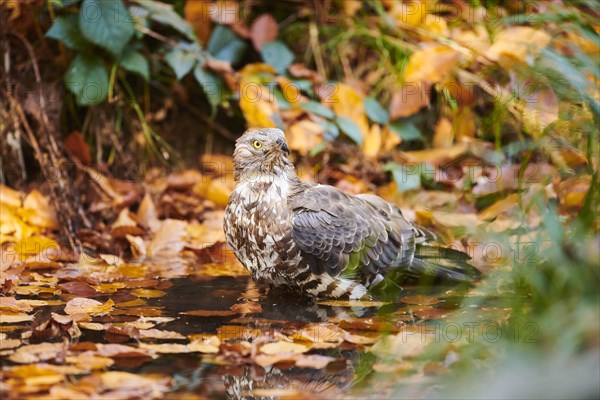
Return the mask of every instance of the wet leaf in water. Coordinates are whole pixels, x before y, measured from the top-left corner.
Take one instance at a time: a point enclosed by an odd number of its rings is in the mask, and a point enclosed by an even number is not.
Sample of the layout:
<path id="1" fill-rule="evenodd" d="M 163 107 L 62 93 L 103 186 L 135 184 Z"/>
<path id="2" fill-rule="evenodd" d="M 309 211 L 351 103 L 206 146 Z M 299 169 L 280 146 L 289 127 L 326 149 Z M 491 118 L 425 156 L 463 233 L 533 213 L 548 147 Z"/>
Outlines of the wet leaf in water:
<path id="1" fill-rule="evenodd" d="M 76 298 L 69 301 L 66 305 L 64 310 L 66 314 L 73 315 L 87 314 L 92 315 L 105 315 L 111 312 L 113 308 L 114 301 L 110 299 L 103 303 L 96 300 L 85 298 Z"/>
<path id="2" fill-rule="evenodd" d="M 295 366 L 301 368 L 324 369 L 327 365 L 335 360 L 335 358 L 316 354 L 311 354 L 307 355 L 303 355 L 296 360 Z"/>
<path id="3" fill-rule="evenodd" d="M 278 341 L 279 342 L 270 343 L 263 345 L 260 349 L 261 353 L 268 355 L 281 354 L 286 354 L 290 353 L 295 354 L 303 353 L 309 350 L 307 346 L 295 343 L 290 342 Z"/>
<path id="4" fill-rule="evenodd" d="M 177 332 L 173 331 L 165 331 L 157 329 L 143 329 L 139 331 L 139 337 L 142 339 L 186 339 L 186 337 Z"/>
<path id="5" fill-rule="evenodd" d="M 60 340 L 64 338 L 71 340 L 79 338 L 81 336 L 81 332 L 78 326 L 70 316 L 61 315 L 54 313 L 52 313 L 50 318 L 38 326 L 34 328 L 32 335 L 32 339 L 35 339 L 39 341 L 46 340 Z"/>
<path id="6" fill-rule="evenodd" d="M 26 345 L 19 348 L 8 358 L 15 363 L 27 364 L 30 363 L 36 363 L 41 361 L 45 361 L 53 359 L 66 350 L 65 343 L 49 343 L 45 342 L 45 343 Z"/>
<path id="7" fill-rule="evenodd" d="M 439 304 L 440 300 L 434 297 L 419 295 L 415 295 L 411 296 L 407 296 L 400 298 L 401 302 L 406 304 L 427 305 Z"/>
<path id="8" fill-rule="evenodd" d="M 236 315 L 239 313 L 238 312 L 230 310 L 195 310 L 191 311 L 181 312 L 180 314 L 191 316 L 206 317 L 219 317 Z"/>

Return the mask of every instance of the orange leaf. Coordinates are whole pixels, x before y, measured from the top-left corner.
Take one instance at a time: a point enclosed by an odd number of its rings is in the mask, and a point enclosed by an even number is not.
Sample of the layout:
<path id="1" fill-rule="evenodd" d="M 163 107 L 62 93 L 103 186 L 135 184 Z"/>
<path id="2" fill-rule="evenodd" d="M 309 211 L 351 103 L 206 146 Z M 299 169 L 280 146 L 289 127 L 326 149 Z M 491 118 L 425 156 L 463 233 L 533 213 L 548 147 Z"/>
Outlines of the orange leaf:
<path id="1" fill-rule="evenodd" d="M 440 82 L 451 70 L 459 59 L 459 54 L 454 50 L 445 46 L 438 45 L 436 46 L 430 46 L 418 51 L 414 52 L 410 57 L 404 73 L 404 81 L 408 83 L 422 82 L 433 83 Z"/>

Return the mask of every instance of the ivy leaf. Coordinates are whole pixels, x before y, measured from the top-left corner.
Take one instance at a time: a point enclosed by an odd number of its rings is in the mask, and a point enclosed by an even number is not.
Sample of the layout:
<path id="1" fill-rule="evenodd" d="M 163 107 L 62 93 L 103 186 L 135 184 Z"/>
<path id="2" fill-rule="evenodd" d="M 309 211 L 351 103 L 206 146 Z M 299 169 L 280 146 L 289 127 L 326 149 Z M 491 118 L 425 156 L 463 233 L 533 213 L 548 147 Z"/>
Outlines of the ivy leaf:
<path id="1" fill-rule="evenodd" d="M 76 20 L 77 16 L 71 13 L 70 15 L 57 17 L 50 28 L 46 33 L 46 37 L 61 41 L 67 47 L 74 50 L 81 50 L 90 45 L 88 43 L 82 35 Z"/>
<path id="2" fill-rule="evenodd" d="M 219 77 L 208 71 L 202 66 L 199 63 L 194 70 L 194 75 L 196 79 L 201 86 L 208 99 L 210 104 L 211 104 L 213 115 L 216 111 L 216 109 L 222 98 L 223 83 Z"/>
<path id="3" fill-rule="evenodd" d="M 330 109 L 319 103 L 315 101 L 308 101 L 308 102 L 300 104 L 300 108 L 301 108 L 318 116 L 329 119 L 333 119 L 335 116 L 334 112 Z"/>
<path id="4" fill-rule="evenodd" d="M 119 60 L 119 65 L 123 68 L 131 72 L 137 73 L 141 75 L 145 80 L 149 81 L 149 65 L 148 61 L 141 53 L 134 51 L 126 51 Z"/>
<path id="5" fill-rule="evenodd" d="M 194 42 L 198 42 L 193 28 L 177 13 L 173 9 L 173 5 L 167 4 L 153 0 L 134 0 L 149 12 L 149 17 L 153 20 L 164 25 L 168 25 L 184 35 Z"/>
<path id="6" fill-rule="evenodd" d="M 389 126 L 391 131 L 397 134 L 401 139 L 405 141 L 418 140 L 423 140 L 422 134 L 416 126 L 411 122 L 399 120 L 392 122 Z"/>
<path id="7" fill-rule="evenodd" d="M 232 64 L 238 63 L 241 59 L 248 45 L 242 40 L 230 29 L 219 24 L 212 33 L 207 46 L 207 51 L 215 58 L 229 62 Z"/>
<path id="8" fill-rule="evenodd" d="M 52 1 L 52 6 L 55 8 L 59 9 L 71 6 L 76 4 L 81 0 L 56 0 Z"/>
<path id="9" fill-rule="evenodd" d="M 193 68 L 197 61 L 197 55 L 192 52 L 185 51 L 175 46 L 172 50 L 165 55 L 166 61 L 176 74 L 177 80 L 179 80 L 182 78 Z"/>
<path id="10" fill-rule="evenodd" d="M 389 113 L 382 107 L 378 101 L 373 98 L 369 97 L 364 100 L 365 111 L 369 119 L 374 122 L 384 125 L 389 122 Z"/>
<path id="11" fill-rule="evenodd" d="M 336 123 L 339 128 L 358 145 L 362 145 L 363 141 L 363 137 L 360 128 L 351 120 L 349 118 L 338 116 L 336 120 Z"/>
<path id="12" fill-rule="evenodd" d="M 82 106 L 87 106 L 99 104 L 107 97 L 109 82 L 108 74 L 102 59 L 98 56 L 90 54 L 78 54 L 71 63 L 65 75 L 65 84 L 70 91 L 75 94 L 78 104 Z"/>
<path id="13" fill-rule="evenodd" d="M 134 34 L 134 23 L 130 18 L 127 9 L 121 0 L 84 0 L 79 15 L 79 26 L 84 37 L 89 41 L 109 51 L 114 55 L 119 55 Z"/>
<path id="14" fill-rule="evenodd" d="M 324 131 L 323 135 L 326 140 L 331 141 L 335 140 L 339 135 L 340 131 L 338 126 L 334 123 L 329 121 L 323 121 L 319 123 L 324 129 Z"/>
<path id="15" fill-rule="evenodd" d="M 287 68 L 294 60 L 294 55 L 288 48 L 285 44 L 280 41 L 274 41 L 269 43 L 264 44 L 261 50 L 261 55 L 264 61 L 271 66 L 276 69 L 279 74 L 284 74 Z"/>

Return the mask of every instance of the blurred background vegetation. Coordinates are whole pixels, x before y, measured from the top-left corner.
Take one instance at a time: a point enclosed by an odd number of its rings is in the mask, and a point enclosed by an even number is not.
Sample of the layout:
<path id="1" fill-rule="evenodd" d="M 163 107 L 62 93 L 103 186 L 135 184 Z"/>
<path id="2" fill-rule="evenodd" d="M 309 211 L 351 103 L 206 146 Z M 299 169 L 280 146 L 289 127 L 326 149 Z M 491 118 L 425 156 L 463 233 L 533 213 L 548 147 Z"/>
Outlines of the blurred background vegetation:
<path id="1" fill-rule="evenodd" d="M 0 0 L 4 62 L 0 70 L 3 84 L 0 117 L 3 184 L 21 188 L 44 175 L 48 155 L 125 180 L 141 180 L 152 167 L 170 170 L 208 161 L 230 162 L 214 154 L 230 154 L 235 140 L 247 127 L 282 127 L 297 163 L 316 174 L 303 177 L 336 185 L 350 192 L 371 191 L 414 211 L 411 216 L 424 225 L 434 226 L 449 241 L 464 249 L 474 239 L 496 243 L 505 251 L 491 262 L 481 255 L 473 261 L 488 273 L 476 304 L 502 302 L 507 312 L 497 319 L 506 327 L 526 329 L 523 320 L 536 325 L 534 340 L 530 343 L 504 336 L 492 350 L 482 337 L 461 347 L 461 368 L 452 369 L 448 381 L 479 369 L 482 360 L 505 360 L 496 376 L 537 386 L 540 394 L 559 390 L 566 377 L 580 386 L 580 398 L 596 393 L 599 348 L 598 126 L 600 115 L 600 8 L 596 1 L 402 0 L 226 1 L 198 0 Z M 426 359 L 449 363 L 448 346 L 433 346 Z M 365 382 L 390 372 L 373 372 L 374 358 L 364 358 Z M 204 189 L 203 195 L 219 203 L 215 190 L 227 194 L 233 183 L 226 182 L 223 187 Z M 490 385 L 490 397 L 511 396 L 510 388 Z M 484 398 L 489 373 L 472 395 Z M 78 179 L 75 173 L 64 173 L 65 183 Z M 531 372 L 542 364 L 549 370 L 540 375 Z M 465 397 L 464 387 L 456 386 L 457 397 Z M 570 363 L 592 367 L 569 370 Z M 395 362 L 394 355 L 377 355 Z"/>

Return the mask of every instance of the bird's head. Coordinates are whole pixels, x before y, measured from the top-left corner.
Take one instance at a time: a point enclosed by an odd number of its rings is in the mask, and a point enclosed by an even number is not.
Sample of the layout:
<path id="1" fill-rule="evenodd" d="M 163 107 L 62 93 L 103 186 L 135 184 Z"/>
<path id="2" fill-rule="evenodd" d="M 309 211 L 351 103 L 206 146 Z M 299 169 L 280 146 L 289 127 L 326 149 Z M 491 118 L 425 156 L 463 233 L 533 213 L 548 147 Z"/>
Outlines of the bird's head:
<path id="1" fill-rule="evenodd" d="M 288 159 L 289 151 L 283 131 L 276 128 L 261 128 L 246 131 L 241 137 L 237 139 L 234 152 L 235 176 L 238 181 L 245 176 L 248 177 L 263 174 L 280 175 L 288 170 L 293 168 L 292 162 Z"/>

